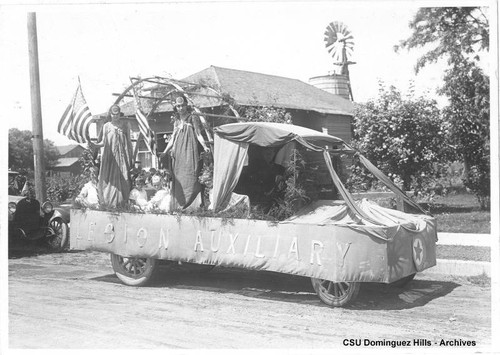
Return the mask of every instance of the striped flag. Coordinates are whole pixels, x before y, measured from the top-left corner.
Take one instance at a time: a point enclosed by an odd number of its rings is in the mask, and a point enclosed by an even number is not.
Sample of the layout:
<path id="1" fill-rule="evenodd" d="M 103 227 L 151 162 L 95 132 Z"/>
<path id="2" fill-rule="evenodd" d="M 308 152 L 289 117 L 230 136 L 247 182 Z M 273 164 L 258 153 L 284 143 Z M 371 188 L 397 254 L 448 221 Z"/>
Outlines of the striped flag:
<path id="1" fill-rule="evenodd" d="M 89 109 L 82 92 L 80 82 L 71 102 L 66 109 L 60 120 L 57 131 L 70 139 L 80 143 L 85 143 L 90 142 L 89 127 L 93 120 Z"/>
<path id="2" fill-rule="evenodd" d="M 153 131 L 150 128 L 146 117 L 143 113 L 139 107 L 137 107 L 136 112 L 136 117 L 138 124 L 140 132 L 148 148 L 153 155 L 155 155 L 156 148 L 156 144 Z"/>

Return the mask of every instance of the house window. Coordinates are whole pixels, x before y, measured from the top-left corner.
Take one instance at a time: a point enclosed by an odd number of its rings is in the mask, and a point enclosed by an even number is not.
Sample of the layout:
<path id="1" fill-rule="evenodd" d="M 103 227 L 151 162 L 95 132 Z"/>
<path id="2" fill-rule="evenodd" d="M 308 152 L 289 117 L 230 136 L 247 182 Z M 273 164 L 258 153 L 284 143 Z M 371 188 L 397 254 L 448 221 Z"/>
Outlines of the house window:
<path id="1" fill-rule="evenodd" d="M 153 159 L 152 154 L 149 150 L 143 138 L 138 143 L 139 145 L 137 157 L 137 159 L 140 163 L 143 169 L 144 168 L 149 168 L 154 167 L 153 164 Z"/>
<path id="2" fill-rule="evenodd" d="M 170 164 L 168 157 L 162 159 L 163 165 L 161 161 L 158 167 L 158 160 L 149 150 L 144 140 L 145 139 L 140 139 L 137 144 L 139 144 L 137 152 L 137 161 L 139 161 L 142 168 L 167 168 Z M 160 132 L 156 133 L 157 152 L 160 153 L 164 151 L 168 142 L 172 135 L 172 131 L 168 132 Z M 132 136 L 132 139 L 137 139 L 138 133 L 136 136 Z"/>

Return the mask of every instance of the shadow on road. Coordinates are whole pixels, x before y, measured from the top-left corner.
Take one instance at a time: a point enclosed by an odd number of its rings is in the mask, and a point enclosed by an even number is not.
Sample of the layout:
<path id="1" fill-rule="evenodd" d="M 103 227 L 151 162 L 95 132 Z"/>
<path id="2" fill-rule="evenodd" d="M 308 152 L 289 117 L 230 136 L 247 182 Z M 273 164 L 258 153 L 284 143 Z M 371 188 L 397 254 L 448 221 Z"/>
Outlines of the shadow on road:
<path id="1" fill-rule="evenodd" d="M 305 277 L 262 271 L 256 271 L 219 267 L 210 272 L 203 272 L 204 269 L 186 270 L 181 267 L 162 266 L 148 288 L 159 288 L 166 287 L 170 288 L 202 290 L 219 293 L 232 293 L 242 295 L 247 297 L 314 305 L 322 307 L 329 307 L 320 301 L 313 289 L 310 279 Z M 358 298 L 353 304 L 344 308 L 356 310 L 400 310 L 420 307 L 435 299 L 444 297 L 460 285 L 456 282 L 424 280 L 413 280 L 402 289 L 391 285 L 376 283 L 362 283 Z M 115 275 L 111 274 L 93 279 L 93 280 L 112 283 L 120 283 Z"/>
<path id="2" fill-rule="evenodd" d="M 20 240 L 22 241 L 14 241 L 16 242 L 9 241 L 8 254 L 8 259 L 16 259 L 25 257 L 29 257 L 48 254 L 53 254 L 62 252 L 50 248 L 47 244 L 45 240 L 27 241 Z"/>

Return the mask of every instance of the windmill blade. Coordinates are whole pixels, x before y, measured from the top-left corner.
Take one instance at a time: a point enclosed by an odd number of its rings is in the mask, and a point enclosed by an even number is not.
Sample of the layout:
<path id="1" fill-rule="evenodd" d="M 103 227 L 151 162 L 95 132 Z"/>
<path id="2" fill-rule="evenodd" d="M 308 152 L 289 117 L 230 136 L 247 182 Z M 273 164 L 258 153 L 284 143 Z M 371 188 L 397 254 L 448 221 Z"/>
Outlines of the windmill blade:
<path id="1" fill-rule="evenodd" d="M 344 52 L 348 58 L 352 55 L 354 46 L 354 38 L 352 34 L 346 25 L 339 21 L 334 21 L 327 25 L 324 35 L 325 46 L 333 58 L 335 62 L 339 63 L 346 59 L 342 57 Z"/>
<path id="2" fill-rule="evenodd" d="M 338 38 L 336 34 L 337 33 L 332 33 L 326 34 L 325 32 L 325 37 L 324 39 L 325 43 L 325 47 L 328 48 L 338 42 Z"/>

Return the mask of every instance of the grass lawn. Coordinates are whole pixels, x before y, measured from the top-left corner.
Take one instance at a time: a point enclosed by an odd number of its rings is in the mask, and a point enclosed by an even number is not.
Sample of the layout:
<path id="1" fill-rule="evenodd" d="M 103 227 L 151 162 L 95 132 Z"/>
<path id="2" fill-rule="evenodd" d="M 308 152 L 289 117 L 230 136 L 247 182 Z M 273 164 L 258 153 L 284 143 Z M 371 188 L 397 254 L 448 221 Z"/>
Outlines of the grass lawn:
<path id="1" fill-rule="evenodd" d="M 442 245 L 438 244 L 436 247 L 436 257 L 439 259 L 467 260 L 470 261 L 482 261 L 491 262 L 491 252 L 489 247 L 468 246 L 456 245 Z"/>
<path id="2" fill-rule="evenodd" d="M 485 233 L 487 234 L 491 232 L 491 219 L 490 211 L 481 211 L 479 205 L 475 196 L 467 193 L 457 193 L 442 197 L 438 196 L 433 203 L 428 206 L 431 212 L 437 220 L 438 228 L 438 232 L 465 233 Z"/>

